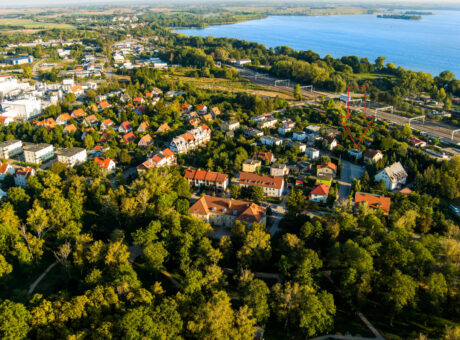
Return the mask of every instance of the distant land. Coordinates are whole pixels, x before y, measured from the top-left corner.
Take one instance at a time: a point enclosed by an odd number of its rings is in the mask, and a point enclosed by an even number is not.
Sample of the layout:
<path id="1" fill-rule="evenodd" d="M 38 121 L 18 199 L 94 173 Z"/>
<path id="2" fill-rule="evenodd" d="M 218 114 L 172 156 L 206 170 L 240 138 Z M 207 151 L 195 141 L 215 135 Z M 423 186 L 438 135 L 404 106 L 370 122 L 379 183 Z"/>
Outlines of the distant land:
<path id="1" fill-rule="evenodd" d="M 413 20 L 420 20 L 423 18 L 419 15 L 415 15 L 397 14 L 384 14 L 382 15 L 377 15 L 377 18 L 390 19 Z"/>

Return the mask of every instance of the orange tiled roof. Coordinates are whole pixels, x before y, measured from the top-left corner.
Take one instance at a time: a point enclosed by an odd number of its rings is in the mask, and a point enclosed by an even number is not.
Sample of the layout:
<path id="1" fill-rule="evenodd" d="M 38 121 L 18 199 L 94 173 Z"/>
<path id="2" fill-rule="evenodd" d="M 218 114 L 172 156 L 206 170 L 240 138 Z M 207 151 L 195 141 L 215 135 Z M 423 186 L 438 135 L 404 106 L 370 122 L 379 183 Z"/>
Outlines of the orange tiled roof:
<path id="1" fill-rule="evenodd" d="M 104 109 L 110 106 L 110 104 L 106 101 L 102 101 L 98 103 L 99 107 L 102 109 Z"/>
<path id="2" fill-rule="evenodd" d="M 108 169 L 110 165 L 111 161 L 113 161 L 112 159 L 108 158 L 95 157 L 94 161 L 102 168 Z"/>
<path id="3" fill-rule="evenodd" d="M 70 124 L 66 126 L 65 125 L 64 131 L 68 133 L 74 132 L 78 130 L 77 129 L 75 126 L 76 125 Z"/>
<path id="4" fill-rule="evenodd" d="M 328 196 L 329 191 L 330 187 L 327 185 L 321 183 L 315 186 L 310 193 L 311 194 L 319 195 L 324 196 Z"/>
<path id="5" fill-rule="evenodd" d="M 123 134 L 123 139 L 127 142 L 133 141 L 136 137 L 133 132 L 130 132 L 128 133 L 124 135 Z"/>
<path id="6" fill-rule="evenodd" d="M 363 202 L 367 202 L 369 207 L 376 208 L 380 207 L 383 211 L 388 212 L 390 211 L 391 199 L 392 198 L 382 196 L 380 195 L 365 193 L 356 193 L 355 196 L 355 205 L 358 205 Z"/>
<path id="7" fill-rule="evenodd" d="M 65 113 L 60 115 L 56 118 L 59 119 L 61 121 L 66 122 L 66 121 L 71 119 L 71 116 L 67 113 Z"/>
<path id="8" fill-rule="evenodd" d="M 320 165 L 317 165 L 317 169 L 328 168 L 330 168 L 336 172 L 337 172 L 337 167 L 334 163 L 330 162 L 326 162 L 328 163 L 324 163 Z"/>
<path id="9" fill-rule="evenodd" d="M 240 172 L 239 177 L 239 183 L 242 184 L 254 186 L 258 186 L 272 188 L 281 189 L 283 182 L 283 178 L 281 177 L 272 176 L 264 175 L 260 175 L 252 173 Z"/>
<path id="10" fill-rule="evenodd" d="M 272 161 L 274 156 L 273 153 L 269 152 L 256 152 L 253 154 L 253 158 L 263 160 L 265 161 L 267 158 L 270 162 Z"/>
<path id="11" fill-rule="evenodd" d="M 85 113 L 83 109 L 79 108 L 79 109 L 74 110 L 71 115 L 74 117 L 80 117 L 85 115 Z"/>

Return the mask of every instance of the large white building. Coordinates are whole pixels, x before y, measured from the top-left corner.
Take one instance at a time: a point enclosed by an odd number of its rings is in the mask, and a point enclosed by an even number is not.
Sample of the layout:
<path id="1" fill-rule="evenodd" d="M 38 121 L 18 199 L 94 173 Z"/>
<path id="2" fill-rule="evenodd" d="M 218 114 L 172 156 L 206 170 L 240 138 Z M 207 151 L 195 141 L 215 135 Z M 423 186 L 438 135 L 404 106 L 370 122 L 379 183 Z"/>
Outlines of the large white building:
<path id="1" fill-rule="evenodd" d="M 75 148 L 71 148 L 60 150 L 57 153 L 57 158 L 58 162 L 60 162 L 64 164 L 68 167 L 73 167 L 80 164 L 85 163 L 87 160 L 87 153 L 86 149 L 82 148 L 74 147 Z"/>
<path id="2" fill-rule="evenodd" d="M 5 112 L 2 113 L 2 115 L 17 119 L 28 120 L 40 116 L 42 112 L 41 105 L 41 100 L 34 98 L 28 98 L 24 99 L 19 99 L 12 101 L 4 101 L 2 104 L 2 108 Z"/>
<path id="3" fill-rule="evenodd" d="M 22 153 L 23 152 L 23 148 L 22 141 L 12 139 L 14 140 L 8 140 L 0 143 L 0 159 L 8 159 Z"/>
<path id="4" fill-rule="evenodd" d="M 26 163 L 37 164 L 41 164 L 52 158 L 54 155 L 54 149 L 53 145 L 42 143 L 38 144 L 24 145 L 24 154 Z"/>
<path id="5" fill-rule="evenodd" d="M 206 144 L 211 138 L 211 132 L 210 128 L 206 125 L 201 125 L 203 126 L 198 127 L 187 132 L 173 139 L 171 143 L 170 148 L 173 152 L 178 153 L 186 153 L 191 150 L 195 149 L 202 145 Z"/>
<path id="6" fill-rule="evenodd" d="M 385 183 L 387 190 L 393 190 L 397 188 L 406 183 L 408 175 L 403 167 L 400 162 L 396 162 L 390 166 L 385 168 L 379 172 L 375 176 L 375 182 L 379 182 L 383 179 Z"/>

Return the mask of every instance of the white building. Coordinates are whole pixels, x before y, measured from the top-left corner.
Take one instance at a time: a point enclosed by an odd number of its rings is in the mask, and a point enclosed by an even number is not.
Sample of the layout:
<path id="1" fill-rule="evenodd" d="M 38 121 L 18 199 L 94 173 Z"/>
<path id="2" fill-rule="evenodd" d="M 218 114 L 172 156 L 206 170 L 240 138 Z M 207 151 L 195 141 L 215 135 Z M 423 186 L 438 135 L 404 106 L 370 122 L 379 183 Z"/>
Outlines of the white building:
<path id="1" fill-rule="evenodd" d="M 306 149 L 306 152 L 305 152 L 309 159 L 312 160 L 318 159 L 320 157 L 320 153 L 317 149 L 309 147 L 309 148 Z"/>
<path id="2" fill-rule="evenodd" d="M 25 162 L 33 164 L 41 164 L 52 158 L 54 155 L 54 149 L 53 145 L 42 143 L 38 144 L 26 145 L 25 144 L 24 149 Z"/>
<path id="3" fill-rule="evenodd" d="M 240 123 L 238 121 L 234 120 L 229 120 L 231 121 L 222 122 L 221 127 L 222 130 L 225 131 L 233 131 L 239 128 L 240 127 Z"/>
<path id="4" fill-rule="evenodd" d="M 400 162 L 391 164 L 393 165 L 385 168 L 379 172 L 375 176 L 375 182 L 379 182 L 383 179 L 385 183 L 386 188 L 389 190 L 393 190 L 402 185 L 406 183 L 408 175 L 405 170 L 402 166 Z"/>
<path id="5" fill-rule="evenodd" d="M 307 138 L 307 134 L 305 132 L 301 131 L 302 132 L 294 132 L 292 138 L 294 140 L 299 141 L 303 141 Z"/>
<path id="6" fill-rule="evenodd" d="M 267 145 L 271 146 L 275 145 L 277 146 L 282 145 L 283 140 L 282 139 L 271 136 L 262 136 L 260 140 L 263 145 Z"/>
<path id="7" fill-rule="evenodd" d="M 71 168 L 75 166 L 86 162 L 87 160 L 87 153 L 86 149 L 82 148 L 74 147 L 75 148 L 71 148 L 60 150 L 57 153 L 57 158 L 58 162 L 60 162 Z"/>
<path id="8" fill-rule="evenodd" d="M 20 99 L 12 101 L 4 101 L 2 104 L 2 109 L 5 111 L 2 116 L 8 116 L 12 118 L 19 119 L 28 120 L 35 117 L 40 116 L 42 112 L 41 105 L 41 100 L 34 98 L 30 98 L 26 99 Z"/>
<path id="9" fill-rule="evenodd" d="M 9 164 L 7 163 L 0 163 L 0 181 L 3 181 L 7 175 L 14 175 L 15 171 L 15 168 Z"/>
<path id="10" fill-rule="evenodd" d="M 285 165 L 287 164 L 275 163 L 271 165 L 270 170 L 270 175 L 273 176 L 283 177 L 289 174 L 289 168 Z"/>
<path id="11" fill-rule="evenodd" d="M 0 159 L 8 159 L 22 153 L 23 152 L 23 148 L 22 141 L 18 140 L 9 140 L 1 143 L 0 144 Z"/>
<path id="12" fill-rule="evenodd" d="M 23 187 L 23 189 L 26 185 L 29 177 L 31 176 L 35 176 L 35 172 L 36 173 L 34 169 L 30 167 L 21 167 L 16 170 L 14 177 L 14 181 L 16 186 Z"/>
<path id="13" fill-rule="evenodd" d="M 260 121 L 257 123 L 257 127 L 260 129 L 271 128 L 275 127 L 275 126 L 278 121 L 276 118 L 268 118 L 268 119 Z"/>
<path id="14" fill-rule="evenodd" d="M 173 152 L 178 153 L 186 153 L 191 150 L 195 149 L 202 145 L 206 144 L 211 138 L 211 132 L 210 128 L 206 125 L 201 125 L 203 126 L 198 127 L 187 132 L 173 139 L 171 143 L 170 148 Z"/>

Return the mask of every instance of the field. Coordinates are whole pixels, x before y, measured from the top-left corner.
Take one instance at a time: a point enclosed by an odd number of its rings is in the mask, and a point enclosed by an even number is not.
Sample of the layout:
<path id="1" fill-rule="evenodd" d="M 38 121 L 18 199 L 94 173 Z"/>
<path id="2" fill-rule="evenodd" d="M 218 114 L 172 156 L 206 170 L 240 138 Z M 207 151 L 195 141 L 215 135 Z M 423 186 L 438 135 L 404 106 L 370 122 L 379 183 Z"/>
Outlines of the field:
<path id="1" fill-rule="evenodd" d="M 75 29 L 75 26 L 68 24 L 61 23 L 41 22 L 29 19 L 15 19 L 17 18 L 12 19 L 8 18 L 9 19 L 0 19 L 0 27 L 10 26 L 17 27 L 24 27 L 24 29 L 55 29 L 53 28 L 62 29 Z"/>

